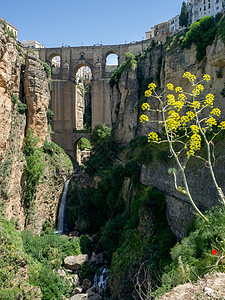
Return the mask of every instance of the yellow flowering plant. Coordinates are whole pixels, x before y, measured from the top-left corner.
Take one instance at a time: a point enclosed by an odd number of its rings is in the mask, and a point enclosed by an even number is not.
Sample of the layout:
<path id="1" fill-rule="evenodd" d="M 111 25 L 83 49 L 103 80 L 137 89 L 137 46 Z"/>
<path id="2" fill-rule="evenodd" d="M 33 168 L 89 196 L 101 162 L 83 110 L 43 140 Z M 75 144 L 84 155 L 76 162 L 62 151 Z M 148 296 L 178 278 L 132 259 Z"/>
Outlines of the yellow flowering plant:
<path id="1" fill-rule="evenodd" d="M 146 97 L 150 97 L 158 101 L 159 107 L 153 110 L 147 102 L 142 105 L 142 109 L 150 113 L 154 111 L 161 114 L 161 119 L 155 121 L 146 115 L 140 115 L 140 122 L 155 122 L 163 124 L 165 131 L 165 139 L 160 139 L 159 135 L 154 132 L 150 132 L 148 136 L 148 142 L 160 143 L 167 142 L 169 146 L 170 153 L 175 159 L 179 170 L 171 169 L 174 176 L 175 188 L 182 193 L 186 194 L 189 200 L 196 211 L 206 222 L 212 226 L 207 218 L 199 209 L 195 203 L 190 192 L 185 171 L 188 160 L 193 156 L 195 156 L 203 160 L 209 169 L 215 186 L 218 192 L 221 201 L 225 206 L 225 197 L 221 189 L 218 184 L 215 176 L 211 159 L 211 155 L 212 147 L 214 147 L 213 140 L 221 131 L 225 129 L 225 121 L 219 122 L 215 119 L 221 115 L 220 109 L 214 107 L 214 95 L 209 93 L 203 99 L 197 100 L 204 90 L 203 81 L 210 82 L 210 76 L 206 73 L 199 82 L 196 82 L 196 76 L 189 72 L 185 72 L 183 77 L 189 80 L 192 86 L 192 92 L 184 92 L 181 86 L 176 87 L 172 84 L 168 83 L 165 90 L 161 94 L 157 94 L 155 83 L 150 83 L 148 89 L 145 93 Z M 203 139 L 207 149 L 207 159 L 198 155 L 198 152 L 201 148 Z M 183 187 L 177 186 L 177 174 L 182 173 Z M 208 139 L 207 130 L 212 132 L 210 139 Z M 213 133 L 213 126 L 216 126 L 217 131 Z M 180 156 L 185 153 L 186 158 Z M 174 145 L 179 143 L 180 147 Z M 168 90 L 169 94 L 165 96 Z"/>

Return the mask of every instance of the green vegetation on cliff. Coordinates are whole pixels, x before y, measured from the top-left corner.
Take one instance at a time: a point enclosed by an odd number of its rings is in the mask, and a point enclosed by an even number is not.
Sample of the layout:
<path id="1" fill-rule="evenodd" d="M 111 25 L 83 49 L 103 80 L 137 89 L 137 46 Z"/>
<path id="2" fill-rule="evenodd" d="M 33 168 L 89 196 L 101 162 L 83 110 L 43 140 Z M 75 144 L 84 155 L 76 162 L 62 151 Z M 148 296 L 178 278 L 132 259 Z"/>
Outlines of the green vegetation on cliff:
<path id="1" fill-rule="evenodd" d="M 80 252 L 79 238 L 68 239 L 68 237 L 58 235 L 48 230 L 44 231 L 41 236 L 33 235 L 28 230 L 21 233 L 17 230 L 17 226 L 15 222 L 11 222 L 0 215 L 1 240 L 0 238 L 0 260 L 1 264 L 0 275 L 0 299 L 8 300 L 21 299 L 38 299 L 49 300 L 56 299 L 61 300 L 63 295 L 68 296 L 72 289 L 69 280 L 63 280 L 57 276 L 57 271 L 60 267 L 65 257 L 69 255 L 78 255 Z"/>

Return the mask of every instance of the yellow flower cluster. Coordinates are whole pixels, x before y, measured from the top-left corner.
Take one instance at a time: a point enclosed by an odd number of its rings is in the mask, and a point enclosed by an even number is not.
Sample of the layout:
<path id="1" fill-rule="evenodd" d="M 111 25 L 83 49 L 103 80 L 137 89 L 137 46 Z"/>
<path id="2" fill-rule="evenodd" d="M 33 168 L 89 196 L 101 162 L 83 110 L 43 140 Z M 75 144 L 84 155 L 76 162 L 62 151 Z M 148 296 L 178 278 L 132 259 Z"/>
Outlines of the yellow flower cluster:
<path id="1" fill-rule="evenodd" d="M 175 92 L 178 93 L 182 93 L 183 91 L 182 87 L 179 87 L 179 86 L 175 88 Z"/>
<path id="2" fill-rule="evenodd" d="M 210 127 L 214 126 L 212 125 L 217 125 L 217 121 L 212 117 L 211 117 L 204 122 Z"/>
<path id="3" fill-rule="evenodd" d="M 182 108 L 185 104 L 185 102 L 181 100 L 177 101 L 176 101 L 174 105 L 174 107 L 178 110 L 176 111 L 180 111 L 181 108 L 182 110 Z"/>
<path id="4" fill-rule="evenodd" d="M 192 111 L 188 111 L 185 116 L 182 116 L 180 120 L 180 122 L 181 126 L 186 127 L 187 123 L 189 123 L 193 118 L 194 120 L 195 115 Z"/>
<path id="5" fill-rule="evenodd" d="M 203 77 L 205 81 L 209 82 L 211 80 L 210 75 L 207 74 L 206 73 Z"/>
<path id="6" fill-rule="evenodd" d="M 186 114 L 191 120 L 195 118 L 195 113 L 191 111 L 188 111 Z"/>
<path id="7" fill-rule="evenodd" d="M 143 109 L 141 110 L 150 110 L 150 105 L 147 103 L 143 103 L 141 108 Z"/>
<path id="8" fill-rule="evenodd" d="M 161 140 L 158 135 L 158 134 L 154 132 L 150 132 L 148 136 L 148 142 L 153 141 L 157 141 Z"/>
<path id="9" fill-rule="evenodd" d="M 167 114 L 169 115 L 166 121 L 166 123 L 168 131 L 175 130 L 173 131 L 177 131 L 177 130 L 180 126 L 180 121 L 179 123 L 180 115 L 178 113 L 173 110 L 172 110 Z"/>
<path id="10" fill-rule="evenodd" d="M 152 93 L 152 91 L 150 90 L 146 90 L 145 93 L 145 97 L 151 97 Z"/>
<path id="11" fill-rule="evenodd" d="M 191 74 L 190 72 L 185 72 L 183 76 L 183 78 L 187 78 L 192 84 L 195 82 L 196 78 L 196 76 Z"/>
<path id="12" fill-rule="evenodd" d="M 206 100 L 204 102 L 205 105 L 208 105 L 213 106 L 214 96 L 213 94 L 207 94 L 206 96 Z"/>
<path id="13" fill-rule="evenodd" d="M 150 90 L 146 90 L 145 93 L 145 97 L 151 97 L 152 93 L 152 90 L 155 90 L 156 86 L 154 83 L 150 83 L 148 86 L 148 89 Z"/>
<path id="14" fill-rule="evenodd" d="M 193 95 L 195 96 L 200 95 L 200 94 L 204 89 L 204 88 L 202 84 L 197 84 L 199 85 L 196 85 L 192 92 Z"/>
<path id="15" fill-rule="evenodd" d="M 225 129 L 225 121 L 223 121 L 219 124 L 221 125 L 218 125 L 219 129 L 220 127 L 222 131 L 223 130 Z"/>
<path id="16" fill-rule="evenodd" d="M 191 122 L 190 121 L 190 118 L 187 116 L 182 116 L 180 120 L 180 124 L 184 127 L 186 127 L 187 123 Z"/>
<path id="17" fill-rule="evenodd" d="M 166 85 L 167 89 L 173 91 L 174 89 L 174 88 L 173 84 L 170 83 Z"/>
<path id="18" fill-rule="evenodd" d="M 200 107 L 200 102 L 196 101 L 193 101 L 190 105 L 191 108 L 199 109 Z"/>
<path id="19" fill-rule="evenodd" d="M 147 115 L 142 114 L 139 119 L 141 123 L 145 123 L 145 122 L 149 121 L 149 119 Z"/>
<path id="20" fill-rule="evenodd" d="M 168 105 L 174 106 L 174 108 L 176 108 L 179 112 L 185 104 L 186 96 L 183 94 L 179 94 L 178 99 L 180 100 L 176 101 L 174 95 L 170 94 L 168 95 L 167 96 L 168 102 L 167 100 Z"/>
<path id="21" fill-rule="evenodd" d="M 212 109 L 212 110 L 210 114 L 213 115 L 220 116 L 221 112 L 221 110 L 217 108 L 216 108 Z"/>
<path id="22" fill-rule="evenodd" d="M 156 86 L 154 83 L 150 83 L 148 86 L 149 89 L 151 90 L 155 90 Z"/>
<path id="23" fill-rule="evenodd" d="M 196 125 L 191 125 L 190 128 L 193 133 L 198 133 L 199 131 L 199 127 Z"/>
<path id="24" fill-rule="evenodd" d="M 167 96 L 168 102 L 166 102 L 170 105 L 174 105 L 176 101 L 175 102 L 175 98 L 174 95 L 170 94 L 168 95 Z"/>
<path id="25" fill-rule="evenodd" d="M 200 150 L 201 146 L 201 136 L 199 134 L 195 133 L 191 136 L 190 141 L 190 150 L 186 152 L 188 153 L 185 153 L 189 156 L 194 155 L 194 153 L 198 150 Z"/>
<path id="26" fill-rule="evenodd" d="M 183 101 L 187 100 L 187 97 L 182 93 L 178 95 L 178 100 L 183 100 Z"/>

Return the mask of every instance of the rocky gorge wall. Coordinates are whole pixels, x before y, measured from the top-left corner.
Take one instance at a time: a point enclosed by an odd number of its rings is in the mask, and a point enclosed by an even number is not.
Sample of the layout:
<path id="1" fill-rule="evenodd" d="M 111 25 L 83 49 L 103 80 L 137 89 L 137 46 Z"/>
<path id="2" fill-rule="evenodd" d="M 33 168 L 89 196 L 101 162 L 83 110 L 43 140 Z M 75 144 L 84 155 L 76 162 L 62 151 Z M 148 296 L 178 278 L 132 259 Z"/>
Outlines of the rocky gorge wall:
<path id="1" fill-rule="evenodd" d="M 49 81 L 46 76 L 45 70 L 43 66 L 32 53 L 25 53 L 5 29 L 5 25 L 1 23 L 0 26 L 0 165 L 0 200 L 3 204 L 3 211 L 8 219 L 16 218 L 22 229 L 25 227 L 26 211 L 25 207 L 26 181 L 26 160 L 23 150 L 23 146 L 25 135 L 28 129 L 32 129 L 35 136 L 39 137 L 38 147 L 42 147 L 45 141 L 51 143 L 47 119 L 47 112 L 49 105 L 50 98 Z M 30 219 L 29 227 L 39 234 L 45 221 L 50 221 L 53 227 L 55 222 L 58 203 L 66 177 L 72 172 L 72 164 L 66 155 L 62 153 L 58 155 L 58 159 L 57 163 L 49 156 L 43 153 L 43 158 L 45 162 L 45 169 L 43 178 L 41 178 L 37 191 L 35 199 L 35 208 Z"/>
<path id="2" fill-rule="evenodd" d="M 207 55 L 200 63 L 196 59 L 196 52 L 194 44 L 190 49 L 181 50 L 181 47 L 175 47 L 167 52 L 162 45 L 152 47 L 141 60 L 137 68 L 124 71 L 118 83 L 111 89 L 111 100 L 113 113 L 112 118 L 116 137 L 119 142 L 124 144 L 128 144 L 130 140 L 140 136 L 146 136 L 151 131 L 161 131 L 156 123 L 145 124 L 143 126 L 138 119 L 141 113 L 139 101 L 143 98 L 144 91 L 150 82 L 154 82 L 163 89 L 167 83 L 171 83 L 177 86 L 182 86 L 185 91 L 190 91 L 190 84 L 187 79 L 182 78 L 184 72 L 188 71 L 200 78 L 205 74 L 209 74 L 211 78 L 210 84 L 205 85 L 204 95 L 212 92 L 215 96 L 215 106 L 221 109 L 221 118 L 225 120 L 225 110 L 224 97 L 220 94 L 224 88 L 225 64 L 225 48 L 222 41 L 218 39 L 212 45 L 207 47 Z M 184 195 L 175 190 L 173 178 L 168 175 L 168 168 L 177 166 L 173 162 L 167 159 L 159 160 L 155 155 L 150 163 L 142 164 L 141 171 L 141 183 L 155 187 L 164 192 L 167 204 L 167 218 L 170 226 L 175 235 L 180 238 L 184 236 L 185 232 L 185 228 L 193 216 L 191 207 Z M 218 200 L 218 196 L 212 184 L 210 173 L 203 163 L 192 159 L 187 169 L 188 180 L 193 197 L 199 207 L 203 210 L 208 209 L 212 206 L 219 204 Z M 224 177 L 224 161 L 223 140 L 218 140 L 215 146 L 216 160 L 215 171 L 220 186 L 225 190 Z M 154 116 L 152 113 L 152 120 L 159 119 L 156 112 Z M 151 108 L 157 108 L 155 103 L 151 101 Z"/>

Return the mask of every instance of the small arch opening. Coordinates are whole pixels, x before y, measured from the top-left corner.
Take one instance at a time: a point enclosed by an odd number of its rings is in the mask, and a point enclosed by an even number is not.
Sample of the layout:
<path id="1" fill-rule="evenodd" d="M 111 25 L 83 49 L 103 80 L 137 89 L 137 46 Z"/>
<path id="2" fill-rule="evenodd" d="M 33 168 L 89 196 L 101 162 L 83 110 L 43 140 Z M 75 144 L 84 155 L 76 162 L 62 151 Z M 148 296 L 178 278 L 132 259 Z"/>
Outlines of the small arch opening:
<path id="1" fill-rule="evenodd" d="M 52 57 L 51 60 L 51 65 L 56 68 L 59 68 L 61 65 L 61 57 L 58 55 L 56 55 Z"/>
<path id="2" fill-rule="evenodd" d="M 106 58 L 106 66 L 118 66 L 118 55 L 114 53 L 109 54 Z"/>
<path id="3" fill-rule="evenodd" d="M 91 152 L 92 147 L 90 141 L 87 139 L 83 137 L 79 138 L 74 144 L 74 157 L 77 161 L 80 166 L 86 161 L 89 159 Z"/>

